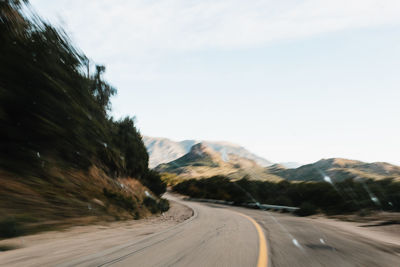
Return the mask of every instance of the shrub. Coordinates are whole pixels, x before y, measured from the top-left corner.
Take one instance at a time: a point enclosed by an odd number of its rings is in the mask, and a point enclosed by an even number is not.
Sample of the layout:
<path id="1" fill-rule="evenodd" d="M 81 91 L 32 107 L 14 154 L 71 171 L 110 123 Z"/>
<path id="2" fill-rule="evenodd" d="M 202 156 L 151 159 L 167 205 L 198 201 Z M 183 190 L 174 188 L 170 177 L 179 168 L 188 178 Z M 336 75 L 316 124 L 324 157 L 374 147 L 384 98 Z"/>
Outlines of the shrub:
<path id="1" fill-rule="evenodd" d="M 118 192 L 116 192 L 110 191 L 105 188 L 103 188 L 103 192 L 106 197 L 112 201 L 117 205 L 127 209 L 130 210 L 135 210 L 136 208 L 136 202 L 130 196 L 126 196 Z"/>
<path id="2" fill-rule="evenodd" d="M 138 211 L 137 210 L 134 214 L 134 218 L 135 220 L 139 220 L 141 217 Z"/>
<path id="3" fill-rule="evenodd" d="M 144 205 L 149 209 L 152 214 L 153 212 L 153 214 L 158 212 L 158 206 L 156 200 L 154 200 L 154 199 L 150 197 L 146 197 L 143 202 Z"/>
<path id="4" fill-rule="evenodd" d="M 161 212 L 165 212 L 169 210 L 170 207 L 169 202 L 167 199 L 160 199 L 159 204 L 158 202 L 158 207 Z"/>
<path id="5" fill-rule="evenodd" d="M 143 202 L 143 203 L 150 211 L 150 212 L 154 214 L 158 212 L 164 212 L 169 210 L 169 201 L 166 199 L 161 199 L 158 201 L 150 197 L 146 197 Z"/>
<path id="6" fill-rule="evenodd" d="M 374 210 L 380 209 L 391 211 L 400 211 L 400 183 L 392 179 L 386 179 L 378 181 L 370 180 L 361 183 L 350 179 L 335 183 L 335 185 L 325 182 L 292 182 L 285 181 L 277 183 L 266 181 L 255 181 L 244 178 L 237 181 L 232 181 L 228 178 L 223 176 L 214 176 L 214 177 L 199 179 L 192 179 L 181 181 L 173 186 L 173 191 L 195 198 L 205 198 L 232 201 L 237 205 L 245 203 L 257 201 L 261 203 L 278 205 L 302 207 L 298 212 L 302 216 L 314 214 L 317 210 L 329 215 L 358 212 L 363 209 Z M 372 200 L 366 188 L 374 194 L 379 201 L 378 203 Z"/>
<path id="7" fill-rule="evenodd" d="M 159 196 L 166 192 L 166 183 L 161 179 L 161 175 L 157 172 L 153 170 L 149 170 L 145 175 L 143 179 L 141 180 L 145 186 L 146 186 L 154 193 Z"/>
<path id="8" fill-rule="evenodd" d="M 362 217 L 368 216 L 372 214 L 372 211 L 369 209 L 363 209 L 359 211 L 358 214 L 361 218 Z"/>
<path id="9" fill-rule="evenodd" d="M 314 205 L 308 202 L 305 202 L 300 205 L 300 209 L 295 212 L 296 215 L 303 216 L 309 216 L 317 213 L 317 207 Z"/>
<path id="10" fill-rule="evenodd" d="M 277 205 L 288 206 L 292 206 L 293 204 L 292 202 L 288 197 L 284 196 L 280 196 L 278 197 L 277 197 L 273 203 L 273 204 Z"/>
<path id="11" fill-rule="evenodd" d="M 1 220 L 0 221 L 0 237 L 7 238 L 18 236 L 22 234 L 23 233 L 19 223 L 14 219 L 16 218 L 8 217 Z"/>

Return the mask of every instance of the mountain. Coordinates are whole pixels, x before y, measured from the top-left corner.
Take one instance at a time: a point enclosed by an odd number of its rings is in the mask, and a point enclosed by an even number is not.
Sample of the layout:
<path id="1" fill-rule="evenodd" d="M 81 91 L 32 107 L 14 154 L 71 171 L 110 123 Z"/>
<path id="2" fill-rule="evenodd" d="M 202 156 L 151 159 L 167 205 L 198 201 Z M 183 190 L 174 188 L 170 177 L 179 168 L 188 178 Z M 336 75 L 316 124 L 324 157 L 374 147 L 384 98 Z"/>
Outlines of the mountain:
<path id="1" fill-rule="evenodd" d="M 277 164 L 266 167 L 266 173 L 273 174 L 288 180 L 297 180 L 318 181 L 330 179 L 332 181 L 341 181 L 350 178 L 361 179 L 359 178 L 381 180 L 379 179 L 389 178 L 400 179 L 400 167 L 398 166 L 383 162 L 366 163 L 361 161 L 338 158 L 332 158 L 328 159 L 323 159 L 311 164 L 304 165 L 295 169 L 288 169 L 282 165 Z"/>
<path id="2" fill-rule="evenodd" d="M 154 170 L 161 172 L 165 172 L 177 174 L 180 178 L 192 178 L 209 177 L 217 175 L 222 175 L 227 176 L 233 179 L 239 179 L 245 176 L 247 176 L 252 179 L 267 180 L 279 180 L 282 179 L 272 174 L 269 174 L 264 171 L 264 167 L 257 164 L 254 160 L 246 158 L 230 153 L 223 154 L 210 146 L 203 143 L 198 143 L 193 145 L 188 153 L 179 158 L 168 163 L 164 163 L 157 166 Z"/>
<path id="3" fill-rule="evenodd" d="M 193 140 L 175 141 L 165 138 L 161 138 L 155 137 L 143 136 L 143 141 L 146 147 L 150 157 L 149 163 L 149 167 L 153 168 L 157 166 L 162 163 L 170 162 L 184 155 L 189 152 L 192 146 L 196 144 L 201 143 L 206 146 L 211 148 L 215 151 L 220 153 L 222 157 L 226 160 L 228 160 L 227 155 L 236 156 L 249 159 L 255 161 L 258 165 L 263 166 L 268 166 L 272 164 L 271 162 L 259 156 L 252 153 L 245 148 L 239 145 L 227 142 L 203 141 Z"/>
<path id="4" fill-rule="evenodd" d="M 149 156 L 149 167 L 153 168 L 160 164 L 172 161 L 182 156 L 188 152 L 190 148 L 195 142 L 185 141 L 180 142 L 176 142 L 166 138 L 159 138 L 143 136 L 143 141 L 148 152 Z"/>
<path id="5" fill-rule="evenodd" d="M 297 168 L 301 166 L 302 166 L 302 164 L 297 162 L 280 162 L 281 163 L 278 163 L 286 168 L 290 169 Z"/>

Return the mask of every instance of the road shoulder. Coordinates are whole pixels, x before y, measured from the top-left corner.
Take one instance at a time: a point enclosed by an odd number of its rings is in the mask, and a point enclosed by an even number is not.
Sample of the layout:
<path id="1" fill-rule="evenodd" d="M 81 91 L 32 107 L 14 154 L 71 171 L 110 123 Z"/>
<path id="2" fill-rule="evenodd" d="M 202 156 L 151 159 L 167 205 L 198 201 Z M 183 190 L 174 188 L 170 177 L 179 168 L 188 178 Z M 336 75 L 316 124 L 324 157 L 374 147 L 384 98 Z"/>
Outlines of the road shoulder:
<path id="1" fill-rule="evenodd" d="M 193 209 L 172 200 L 170 210 L 160 215 L 140 220 L 134 220 L 110 223 L 106 222 L 100 222 L 94 225 L 78 226 L 62 231 L 53 231 L 15 238 L 0 241 L 0 246 L 11 247 L 17 248 L 9 251 L 0 252 L 0 262 L 8 266 L 27 266 L 24 264 L 29 264 L 29 266 L 42 266 L 51 263 L 60 263 L 67 259 L 71 259 L 98 252 L 133 240 L 142 238 L 158 232 L 162 231 L 179 224 L 193 216 Z"/>
<path id="2" fill-rule="evenodd" d="M 316 217 L 312 218 L 309 218 L 312 222 L 319 223 L 326 225 L 330 227 L 333 227 L 345 232 L 349 232 L 370 240 L 384 244 L 400 248 L 400 238 L 399 225 L 397 225 L 390 231 L 382 226 L 373 226 L 373 224 L 366 222 L 351 222 L 334 219 L 330 218 L 322 217 Z"/>

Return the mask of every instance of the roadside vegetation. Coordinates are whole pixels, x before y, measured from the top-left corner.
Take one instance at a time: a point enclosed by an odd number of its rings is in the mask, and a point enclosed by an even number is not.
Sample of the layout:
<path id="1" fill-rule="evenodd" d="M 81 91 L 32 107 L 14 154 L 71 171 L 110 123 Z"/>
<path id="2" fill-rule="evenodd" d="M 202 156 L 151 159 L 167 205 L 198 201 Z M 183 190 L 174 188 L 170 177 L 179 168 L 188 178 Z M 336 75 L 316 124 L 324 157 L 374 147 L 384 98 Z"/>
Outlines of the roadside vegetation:
<path id="1" fill-rule="evenodd" d="M 118 91 L 103 79 L 105 66 L 94 64 L 81 52 L 72 45 L 68 37 L 62 29 L 55 28 L 35 15 L 27 15 L 22 11 L 25 6 L 29 9 L 28 1 L 8 0 L 0 2 L 0 206 L 0 237 L 10 237 L 46 228 L 44 221 L 49 220 L 55 221 L 67 218 L 81 219 L 88 216 L 97 218 L 120 219 L 136 218 L 167 210 L 168 206 L 166 200 L 160 200 L 159 196 L 165 192 L 166 187 L 158 173 L 148 169 L 149 158 L 140 133 L 135 126 L 134 118 L 128 117 L 117 121 L 109 115 L 111 108 L 110 98 Z"/>
<path id="2" fill-rule="evenodd" d="M 306 216 L 321 212 L 328 215 L 352 213 L 358 212 L 361 214 L 369 210 L 400 211 L 400 183 L 392 179 L 376 180 L 369 179 L 357 181 L 350 179 L 332 184 L 327 182 L 287 182 L 289 181 L 274 182 L 251 180 L 245 178 L 235 181 L 223 176 L 215 176 L 210 178 L 182 180 L 178 182 L 174 179 L 173 191 L 195 198 L 215 199 L 219 200 L 232 201 L 237 205 L 257 202 L 265 204 L 301 207 L 296 213 L 301 216 Z"/>

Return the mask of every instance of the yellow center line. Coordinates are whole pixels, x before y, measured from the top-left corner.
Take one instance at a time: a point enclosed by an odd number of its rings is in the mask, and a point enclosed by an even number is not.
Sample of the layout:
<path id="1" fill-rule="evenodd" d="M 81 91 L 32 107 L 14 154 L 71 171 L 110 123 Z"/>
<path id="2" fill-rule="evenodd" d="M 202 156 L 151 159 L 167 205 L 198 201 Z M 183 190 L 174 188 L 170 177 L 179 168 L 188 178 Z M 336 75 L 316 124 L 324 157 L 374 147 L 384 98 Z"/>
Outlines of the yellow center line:
<path id="1" fill-rule="evenodd" d="M 264 233 L 260 225 L 252 218 L 248 216 L 238 212 L 235 212 L 242 216 L 246 218 L 250 221 L 252 222 L 256 229 L 259 237 L 259 253 L 258 258 L 257 267 L 267 267 L 268 265 L 268 261 L 267 244 Z"/>

